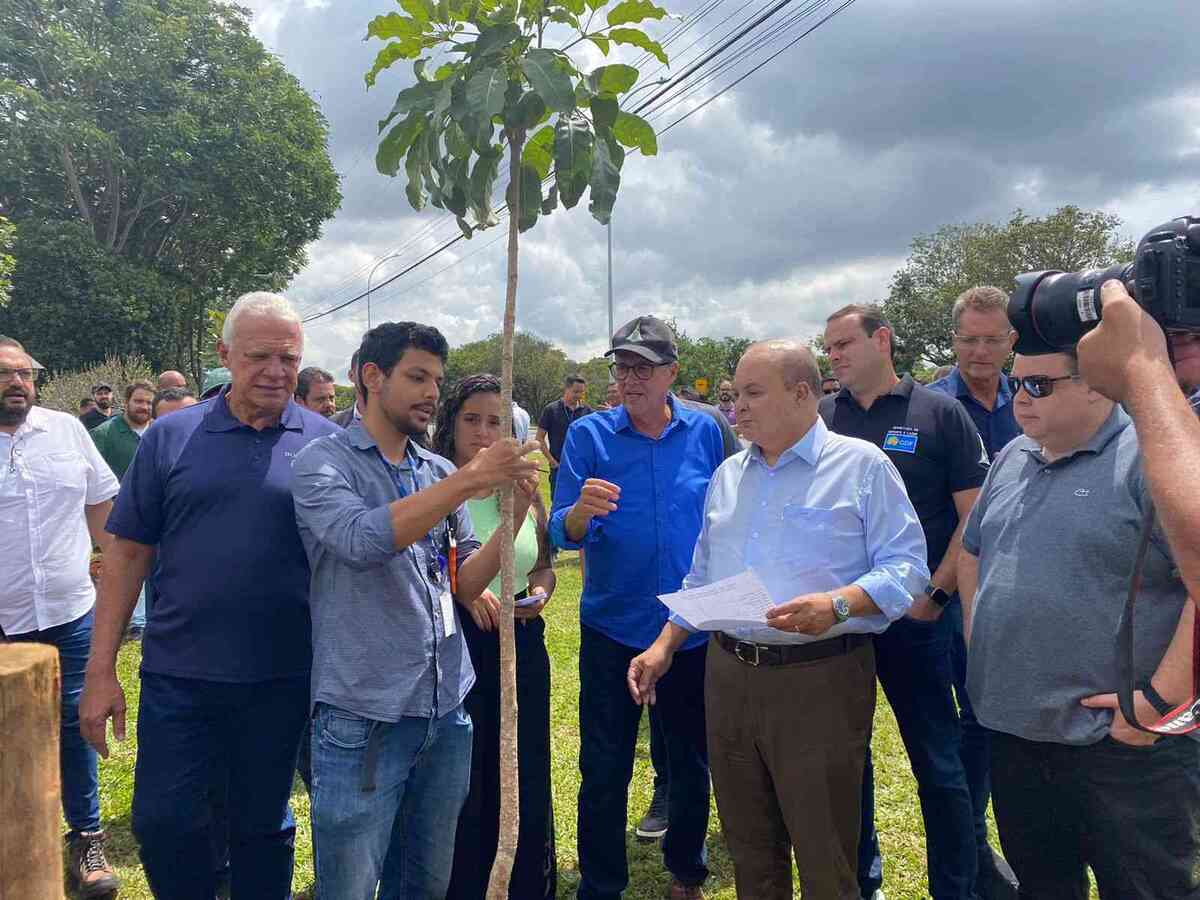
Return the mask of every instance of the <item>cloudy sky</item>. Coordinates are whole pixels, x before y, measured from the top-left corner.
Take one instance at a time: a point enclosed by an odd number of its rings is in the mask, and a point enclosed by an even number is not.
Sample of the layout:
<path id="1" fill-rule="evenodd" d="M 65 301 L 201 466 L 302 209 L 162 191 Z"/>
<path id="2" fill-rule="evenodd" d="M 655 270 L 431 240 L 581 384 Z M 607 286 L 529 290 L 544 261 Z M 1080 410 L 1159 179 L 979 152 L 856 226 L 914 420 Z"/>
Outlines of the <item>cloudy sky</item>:
<path id="1" fill-rule="evenodd" d="M 662 138 L 657 158 L 628 157 L 613 221 L 614 305 L 617 324 L 644 312 L 674 316 L 692 336 L 817 334 L 825 314 L 842 304 L 882 297 L 913 236 L 952 222 L 1003 221 L 1018 207 L 1039 214 L 1069 203 L 1118 213 L 1130 238 L 1172 216 L 1200 211 L 1200 13 L 1198 0 L 1164 0 L 1150 9 L 1115 0 L 861 0 Z M 397 64 L 368 93 L 362 79 L 381 44 L 362 40 L 371 17 L 397 9 L 392 0 L 249 0 L 256 32 L 316 98 L 330 123 L 331 150 L 345 199 L 287 293 L 307 315 L 363 292 L 372 262 L 400 250 L 376 271 L 377 284 L 458 232 L 439 210 L 411 211 L 404 196 L 404 178 L 390 179 L 374 171 L 375 124 L 412 76 L 409 64 Z M 523 236 L 517 323 L 583 360 L 604 350 L 607 324 L 605 230 L 587 214 L 586 199 L 572 211 L 559 210 Z M 436 324 L 455 346 L 500 330 L 505 274 L 503 228 L 465 240 L 372 296 L 372 321 L 409 318 Z M 343 373 L 367 321 L 364 302 L 308 325 L 306 361 Z M 675 73 L 764 1 L 724 0 L 669 48 Z M 744 71 L 734 68 L 655 122 L 661 127 Z M 684 0 L 667 8 L 686 17 L 706 4 Z M 686 46 L 735 11 L 735 16 L 690 50 Z M 662 22 L 648 29 L 661 38 L 675 23 Z M 579 59 L 585 69 L 599 61 L 596 51 Z"/>

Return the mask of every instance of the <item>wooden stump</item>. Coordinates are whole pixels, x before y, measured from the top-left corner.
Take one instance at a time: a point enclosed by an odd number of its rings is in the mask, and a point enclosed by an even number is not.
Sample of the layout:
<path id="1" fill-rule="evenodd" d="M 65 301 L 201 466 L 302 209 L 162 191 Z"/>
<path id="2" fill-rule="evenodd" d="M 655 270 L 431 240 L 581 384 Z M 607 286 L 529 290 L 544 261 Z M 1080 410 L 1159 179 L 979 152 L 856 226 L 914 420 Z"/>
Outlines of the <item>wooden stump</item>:
<path id="1" fill-rule="evenodd" d="M 0 900 L 61 900 L 63 893 L 60 764 L 60 674 L 57 649 L 47 645 L 0 643 L 0 832 Z"/>

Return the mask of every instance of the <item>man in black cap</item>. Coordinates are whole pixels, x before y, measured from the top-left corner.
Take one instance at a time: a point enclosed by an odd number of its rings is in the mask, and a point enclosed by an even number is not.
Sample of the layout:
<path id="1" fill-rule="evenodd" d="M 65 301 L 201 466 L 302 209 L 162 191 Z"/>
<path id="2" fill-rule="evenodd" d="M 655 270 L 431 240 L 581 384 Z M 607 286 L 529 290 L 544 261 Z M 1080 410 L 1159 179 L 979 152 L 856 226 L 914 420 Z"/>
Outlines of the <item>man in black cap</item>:
<path id="1" fill-rule="evenodd" d="M 715 408 L 697 409 L 669 392 L 678 374 L 677 350 L 671 330 L 657 318 L 642 316 L 623 326 L 613 337 L 610 370 L 620 390 L 620 406 L 577 419 L 566 429 L 550 526 L 551 539 L 558 548 L 587 550 L 587 578 L 581 602 L 580 690 L 581 774 L 578 831 L 581 900 L 617 900 L 628 884 L 626 849 L 627 804 L 641 709 L 632 702 L 625 685 L 630 662 L 656 639 L 668 617 L 657 595 L 678 590 L 688 569 L 701 527 L 707 483 L 726 456 L 726 442 Z M 708 874 L 705 840 L 710 802 L 703 696 L 706 636 L 701 633 L 686 643 L 657 687 L 657 711 L 670 774 L 668 792 L 669 824 L 662 844 L 665 865 L 672 875 L 670 898 L 703 898 L 702 885 Z"/>
<path id="2" fill-rule="evenodd" d="M 117 412 L 113 407 L 113 389 L 110 384 L 102 382 L 92 386 L 92 397 L 96 404 L 95 408 L 79 416 L 80 420 L 89 431 L 108 420 L 112 416 Z"/>

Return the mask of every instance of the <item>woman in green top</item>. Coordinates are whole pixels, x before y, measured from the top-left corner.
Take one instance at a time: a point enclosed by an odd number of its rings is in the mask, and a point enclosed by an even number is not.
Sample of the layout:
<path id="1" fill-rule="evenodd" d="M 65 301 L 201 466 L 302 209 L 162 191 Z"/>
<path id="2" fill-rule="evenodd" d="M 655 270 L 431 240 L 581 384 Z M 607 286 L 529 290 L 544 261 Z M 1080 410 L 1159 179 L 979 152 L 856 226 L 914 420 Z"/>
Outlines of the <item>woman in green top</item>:
<path id="1" fill-rule="evenodd" d="M 556 867 L 550 773 L 550 666 L 544 638 L 545 624 L 540 615 L 556 585 L 546 530 L 547 514 L 538 494 L 516 536 L 514 589 L 517 602 L 515 631 L 518 719 L 520 827 L 509 895 L 516 900 L 554 898 L 556 891 Z M 499 797 L 499 654 L 498 635 L 500 576 L 479 597 L 461 604 L 471 614 L 460 618 L 477 680 L 464 702 L 475 727 L 469 795 L 459 817 L 451 881 L 447 897 L 453 900 L 483 900 L 498 843 Z M 438 416 L 433 450 L 461 467 L 500 437 L 500 381 L 492 375 L 474 375 L 461 380 L 445 397 Z M 467 501 L 476 536 L 485 542 L 499 525 L 499 497 L 489 492 Z"/>

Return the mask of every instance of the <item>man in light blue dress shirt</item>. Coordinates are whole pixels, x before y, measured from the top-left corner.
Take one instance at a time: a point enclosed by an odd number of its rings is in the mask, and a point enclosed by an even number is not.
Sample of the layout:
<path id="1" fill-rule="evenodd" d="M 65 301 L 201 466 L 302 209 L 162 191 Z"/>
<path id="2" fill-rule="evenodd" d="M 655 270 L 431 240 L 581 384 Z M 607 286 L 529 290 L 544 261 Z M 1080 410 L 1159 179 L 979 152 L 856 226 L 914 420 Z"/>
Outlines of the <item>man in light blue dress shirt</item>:
<path id="1" fill-rule="evenodd" d="M 752 568 L 767 588 L 774 604 L 762 624 L 710 636 L 705 701 L 713 784 L 724 831 L 734 862 L 738 895 L 764 900 L 793 897 L 789 849 L 794 853 L 805 898 L 844 900 L 858 897 L 856 873 L 863 766 L 875 704 L 875 672 L 872 638 L 905 613 L 928 579 L 924 534 L 897 470 L 878 447 L 830 432 L 816 414 L 822 381 L 812 352 L 796 341 L 772 341 L 752 346 L 739 363 L 735 379 L 737 422 L 752 447 L 727 460 L 714 475 L 707 498 L 702 529 L 684 589 L 699 587 Z M 692 637 L 693 627 L 673 615 L 654 644 L 631 662 L 628 681 L 635 703 L 655 702 L 655 683 L 669 669 L 675 649 Z"/>

